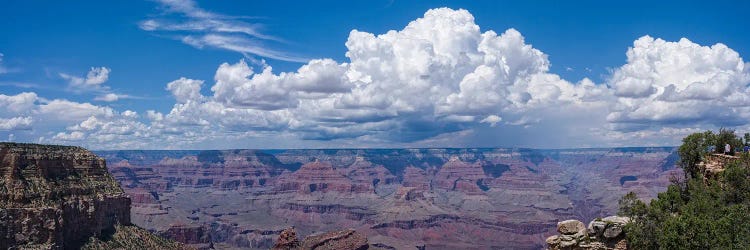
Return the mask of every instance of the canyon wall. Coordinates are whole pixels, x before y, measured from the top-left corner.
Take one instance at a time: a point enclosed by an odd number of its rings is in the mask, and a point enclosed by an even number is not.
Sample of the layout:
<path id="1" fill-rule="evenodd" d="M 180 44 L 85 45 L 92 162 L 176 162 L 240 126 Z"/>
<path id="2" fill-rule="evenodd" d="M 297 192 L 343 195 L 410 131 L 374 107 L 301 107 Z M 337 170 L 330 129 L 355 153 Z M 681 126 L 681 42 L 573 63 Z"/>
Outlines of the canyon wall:
<path id="1" fill-rule="evenodd" d="M 116 233 L 118 228 L 131 225 L 130 200 L 107 170 L 105 160 L 82 148 L 61 146 L 7 143 L 0 143 L 0 249 L 30 248 L 35 249 L 71 249 L 87 247 L 86 243 L 92 239 L 108 237 Z M 144 237 L 142 246 L 177 247 L 183 246 L 166 241 L 155 243 Z M 145 236 L 149 233 L 141 229 Z"/>
<path id="2" fill-rule="evenodd" d="M 546 246 L 545 237 L 554 234 L 561 217 L 588 221 L 617 212 L 618 198 L 630 190 L 647 199 L 666 189 L 670 176 L 682 174 L 673 164 L 677 161 L 675 148 L 622 148 L 555 150 L 513 149 L 364 149 L 176 151 L 108 151 L 96 152 L 109 162 L 109 170 L 133 200 L 132 223 L 198 248 L 236 248 L 269 249 L 282 231 L 292 225 L 303 236 L 349 227 L 366 236 L 371 246 L 383 248 L 476 249 L 496 248 L 521 249 L 538 249 Z"/>

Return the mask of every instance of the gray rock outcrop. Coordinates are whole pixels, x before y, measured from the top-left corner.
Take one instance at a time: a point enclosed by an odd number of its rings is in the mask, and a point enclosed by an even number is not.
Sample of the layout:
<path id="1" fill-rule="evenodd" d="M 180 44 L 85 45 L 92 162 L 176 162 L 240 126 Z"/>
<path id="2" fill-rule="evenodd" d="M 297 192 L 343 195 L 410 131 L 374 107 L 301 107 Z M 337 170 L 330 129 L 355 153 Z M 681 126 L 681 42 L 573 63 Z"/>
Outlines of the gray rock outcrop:
<path id="1" fill-rule="evenodd" d="M 610 216 L 605 218 L 592 221 L 585 228 L 583 223 L 577 220 L 567 220 L 558 223 L 557 230 L 560 234 L 548 237 L 545 242 L 548 244 L 548 249 L 555 250 L 621 250 L 628 249 L 627 242 L 625 238 L 624 227 L 631 220 L 626 217 Z"/>

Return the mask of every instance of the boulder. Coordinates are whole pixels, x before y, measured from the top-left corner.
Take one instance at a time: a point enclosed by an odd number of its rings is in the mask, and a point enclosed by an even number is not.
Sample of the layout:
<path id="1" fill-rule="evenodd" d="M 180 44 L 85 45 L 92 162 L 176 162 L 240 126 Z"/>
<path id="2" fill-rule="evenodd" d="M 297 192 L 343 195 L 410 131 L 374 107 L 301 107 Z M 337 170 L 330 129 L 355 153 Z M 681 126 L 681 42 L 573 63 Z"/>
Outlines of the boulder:
<path id="1" fill-rule="evenodd" d="M 589 235 L 596 236 L 601 236 L 605 229 L 607 225 L 607 223 L 603 221 L 598 220 L 594 220 L 589 223 L 588 227 L 588 231 Z"/>
<path id="2" fill-rule="evenodd" d="M 560 243 L 560 237 L 556 235 L 552 235 L 554 236 L 551 236 L 546 239 L 546 243 L 549 245 L 556 245 Z"/>
<path id="3" fill-rule="evenodd" d="M 557 227 L 557 231 L 562 234 L 565 235 L 573 235 L 583 230 L 585 230 L 585 225 L 581 222 L 577 220 L 565 220 L 567 221 L 558 222 Z"/>
<path id="4" fill-rule="evenodd" d="M 608 227 L 608 228 L 604 230 L 603 236 L 608 239 L 612 239 L 618 237 L 622 232 L 622 226 L 615 224 L 613 224 Z"/>
<path id="5" fill-rule="evenodd" d="M 569 248 L 578 244 L 578 241 L 574 240 L 570 240 L 572 241 L 561 241 L 559 244 L 560 247 L 563 248 Z"/>
<path id="6" fill-rule="evenodd" d="M 616 216 L 610 216 L 602 219 L 604 222 L 612 224 L 624 225 L 630 222 L 630 218 L 626 217 Z"/>
<path id="7" fill-rule="evenodd" d="M 603 236 L 608 239 L 613 239 L 619 237 L 623 231 L 623 227 L 631 221 L 628 217 L 610 216 L 603 219 L 602 220 L 607 226 L 603 233 Z"/>
<path id="8" fill-rule="evenodd" d="M 549 237 L 545 240 L 550 250 L 569 250 L 573 249 L 584 250 L 624 250 L 628 249 L 627 242 L 625 238 L 624 226 L 631 221 L 628 217 L 611 216 L 601 219 L 597 219 L 590 222 L 585 229 L 582 222 L 575 220 L 568 220 L 557 223 L 557 231 L 561 234 Z"/>

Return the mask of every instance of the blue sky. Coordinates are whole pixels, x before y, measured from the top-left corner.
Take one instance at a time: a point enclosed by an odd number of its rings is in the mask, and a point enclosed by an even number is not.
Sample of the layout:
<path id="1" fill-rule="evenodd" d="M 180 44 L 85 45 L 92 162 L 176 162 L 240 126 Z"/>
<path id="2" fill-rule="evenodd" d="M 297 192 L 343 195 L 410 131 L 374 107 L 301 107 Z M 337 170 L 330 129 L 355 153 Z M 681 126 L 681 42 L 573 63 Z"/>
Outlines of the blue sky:
<path id="1" fill-rule="evenodd" d="M 7 109 L 0 111 L 0 138 L 6 140 L 83 145 L 94 148 L 242 148 L 496 146 L 562 147 L 674 145 L 688 132 L 725 126 L 742 130 L 746 127 L 748 71 L 742 56 L 750 54 L 750 37 L 745 16 L 750 4 L 739 1 L 717 1 L 710 3 L 633 1 L 618 3 L 602 1 L 319 1 L 275 1 L 271 2 L 166 0 L 162 1 L 79 1 L 72 3 L 33 1 L 7 1 L 0 10 L 0 91 Z M 430 52 L 425 58 L 405 53 L 386 59 L 366 43 L 381 42 L 390 49 L 415 45 L 410 41 L 424 41 L 413 50 Z M 507 40 L 512 46 L 495 52 L 471 52 Z M 494 31 L 497 41 L 478 41 L 486 31 Z M 377 61 L 394 69 L 373 68 L 366 64 Z M 406 31 L 411 22 L 422 18 L 425 24 Z M 640 40 L 643 51 L 626 54 Z M 460 59 L 467 53 L 442 46 L 468 49 L 471 59 Z M 462 34 L 461 27 L 478 28 L 473 34 Z M 408 99 L 426 91 L 424 101 Z M 346 54 L 362 51 L 356 62 Z M 307 65 L 311 70 L 293 75 L 299 68 Z M 264 78 L 258 77 L 265 67 L 272 68 Z M 352 29 L 371 36 L 354 37 Z M 392 38 L 375 38 L 392 30 Z M 711 112 L 711 107 L 724 108 L 722 112 Z M 219 80 L 220 71 L 228 77 Z"/>

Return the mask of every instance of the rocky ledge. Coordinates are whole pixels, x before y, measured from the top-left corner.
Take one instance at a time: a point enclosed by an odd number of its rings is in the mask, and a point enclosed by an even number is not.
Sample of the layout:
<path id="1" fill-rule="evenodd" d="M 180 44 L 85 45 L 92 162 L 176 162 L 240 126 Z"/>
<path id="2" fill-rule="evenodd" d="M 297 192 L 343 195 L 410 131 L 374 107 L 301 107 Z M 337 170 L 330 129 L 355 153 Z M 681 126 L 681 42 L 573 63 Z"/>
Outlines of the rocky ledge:
<path id="1" fill-rule="evenodd" d="M 181 244 L 170 242 L 154 236 L 144 230 L 131 225 L 130 216 L 130 199 L 106 169 L 105 160 L 82 148 L 78 147 L 9 143 L 0 143 L 0 249 L 66 249 L 107 247 L 116 242 L 129 243 L 128 247 L 154 247 L 163 249 L 182 248 Z"/>
<path id="2" fill-rule="evenodd" d="M 587 227 L 581 222 L 577 220 L 567 220 L 558 223 L 557 230 L 560 235 L 555 235 L 546 239 L 549 249 L 554 250 L 623 250 L 628 249 L 627 243 L 623 229 L 625 225 L 629 222 L 629 218 L 625 217 L 612 216 L 601 219 L 596 219 L 590 222 Z"/>
<path id="3" fill-rule="evenodd" d="M 366 236 L 352 229 L 338 231 L 334 231 L 321 234 L 312 235 L 305 238 L 301 242 L 298 238 L 294 228 L 287 228 L 281 232 L 276 243 L 272 249 L 277 250 L 359 250 L 370 249 Z"/>

